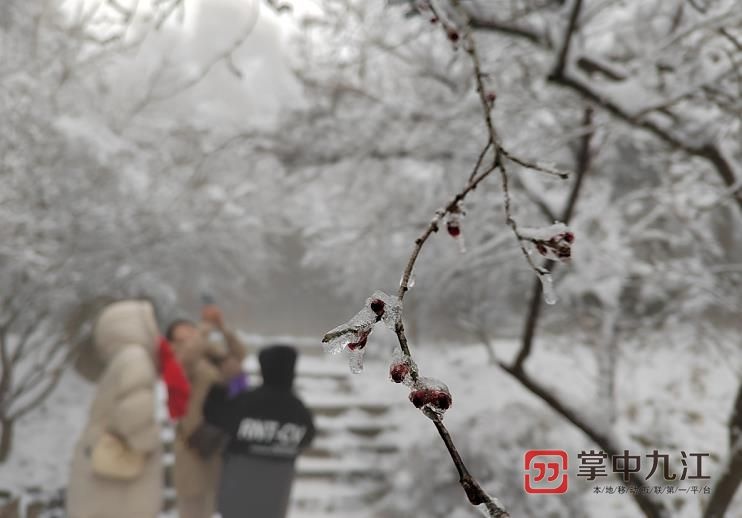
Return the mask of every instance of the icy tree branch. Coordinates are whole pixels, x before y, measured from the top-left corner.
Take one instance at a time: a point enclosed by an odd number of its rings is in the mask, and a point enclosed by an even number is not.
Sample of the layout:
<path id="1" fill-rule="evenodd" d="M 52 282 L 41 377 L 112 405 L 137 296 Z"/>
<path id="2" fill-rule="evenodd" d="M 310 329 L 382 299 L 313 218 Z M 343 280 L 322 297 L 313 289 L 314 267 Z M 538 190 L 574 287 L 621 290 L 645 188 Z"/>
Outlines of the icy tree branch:
<path id="1" fill-rule="evenodd" d="M 653 111 L 642 110 L 637 114 L 619 102 L 617 98 L 597 83 L 589 79 L 589 75 L 597 71 L 613 82 L 624 82 L 629 79 L 625 72 L 606 68 L 606 63 L 581 51 L 570 59 L 569 54 L 571 40 L 579 29 L 578 24 L 581 5 L 581 1 L 576 0 L 570 12 L 570 18 L 555 66 L 548 78 L 551 82 L 567 88 L 599 106 L 617 118 L 633 126 L 646 131 L 672 147 L 681 150 L 689 155 L 703 158 L 709 162 L 727 187 L 732 187 L 737 181 L 732 160 L 723 153 L 718 142 L 692 142 L 671 127 L 667 127 L 649 116 L 661 109 L 667 112 L 668 101 L 675 100 L 679 95 L 682 99 L 694 92 L 686 91 L 677 94 L 667 101 L 649 108 Z M 533 28 L 526 29 L 505 21 L 493 21 L 472 12 L 469 16 L 471 20 L 471 27 L 476 30 L 497 32 L 524 39 L 548 51 L 552 51 L 553 47 L 545 34 Z M 734 194 L 734 200 L 739 208 L 742 209 L 742 190 L 737 190 Z M 714 24 L 719 21 L 713 18 Z M 699 29 L 694 25 L 693 30 Z"/>
<path id="2" fill-rule="evenodd" d="M 458 24 L 450 19 L 434 2 L 424 3 L 423 8 L 428 8 L 439 22 L 447 37 L 454 43 L 459 42 L 463 30 L 463 38 L 464 48 L 470 58 L 474 73 L 476 88 L 482 110 L 484 120 L 489 139 L 487 145 L 481 153 L 475 169 L 470 178 L 474 176 L 478 166 L 482 161 L 487 152 L 488 148 L 492 147 L 494 155 L 492 168 L 499 170 L 501 179 L 502 193 L 504 199 L 505 219 L 517 240 L 523 256 L 542 282 L 550 277 L 544 277 L 548 272 L 535 264 L 524 244 L 531 240 L 521 234 L 512 211 L 509 174 L 505 166 L 504 157 L 524 167 L 556 176 L 565 180 L 569 174 L 549 166 L 522 159 L 505 150 L 501 145 L 492 115 L 496 99 L 496 93 L 487 84 L 487 75 L 483 70 L 478 48 L 472 29 L 472 22 L 468 13 L 459 0 L 451 0 L 451 4 L 458 19 Z"/>
<path id="3" fill-rule="evenodd" d="M 502 152 L 491 117 L 492 102 L 487 97 L 482 80 L 482 76 L 473 40 L 471 40 L 470 51 L 478 80 L 480 96 L 483 104 L 489 137 L 488 141 L 480 153 L 463 189 L 452 198 L 444 208 L 436 212 L 435 216 L 415 242 L 413 249 L 403 272 L 397 296 L 400 306 L 409 288 L 413 271 L 422 249 L 432 234 L 437 232 L 446 217 L 459 213 L 461 202 L 484 180 L 499 168 L 502 174 L 506 200 L 506 209 L 509 221 L 513 221 L 510 215 L 510 204 L 506 173 L 501 158 Z M 468 470 L 442 419 L 442 414 L 425 405 L 422 410 L 434 424 L 449 453 L 459 475 L 459 482 L 465 492 L 470 503 L 475 506 L 483 506 L 492 518 L 507 518 L 509 514 L 498 500 L 487 494 Z M 409 347 L 401 312 L 394 325 L 394 330 L 398 340 L 401 352 L 407 366 L 414 366 L 414 361 Z M 363 347 L 369 331 L 349 325 L 330 332 L 322 340 L 327 343 L 348 334 L 358 335 L 362 333 Z M 410 386 L 415 387 L 422 379 L 416 367 L 409 368 Z M 493 163 L 487 167 L 482 168 L 485 157 L 491 148 L 494 154 Z"/>
<path id="4" fill-rule="evenodd" d="M 250 23 L 232 43 L 214 56 L 198 71 L 179 83 L 165 88 L 161 84 L 162 78 L 167 68 L 168 63 L 165 63 L 155 71 L 145 94 L 131 109 L 127 119 L 131 119 L 152 105 L 174 98 L 201 83 L 213 70 L 219 63 L 224 62 L 228 69 L 239 78 L 243 75 L 233 62 L 233 56 L 251 35 L 258 19 L 258 14 L 254 13 Z"/>
<path id="5" fill-rule="evenodd" d="M 716 481 L 714 489 L 703 516 L 705 518 L 723 518 L 727 511 L 737 490 L 742 482 L 742 383 L 740 383 L 729 423 L 729 459 L 724 470 Z"/>
<path id="6" fill-rule="evenodd" d="M 519 369 L 499 361 L 500 367 L 511 375 L 533 394 L 537 396 L 552 409 L 582 431 L 596 443 L 606 453 L 610 456 L 620 454 L 621 449 L 608 434 L 582 416 L 556 395 L 553 390 L 540 384 L 532 378 L 521 368 Z M 664 518 L 666 514 L 663 506 L 648 491 L 644 494 L 638 490 L 633 496 L 647 518 Z M 631 473 L 630 484 L 640 488 L 648 487 L 643 477 Z"/>
<path id="7" fill-rule="evenodd" d="M 528 311 L 524 326 L 522 346 L 517 356 L 512 368 L 517 371 L 522 370 L 524 363 L 531 351 L 534 337 L 542 306 L 542 282 L 535 280 L 532 287 Z M 593 136 L 592 129 L 582 137 L 578 154 L 575 179 L 569 194 L 568 200 L 560 219 L 568 224 L 571 219 L 584 182 L 584 179 L 590 168 L 591 158 L 590 144 Z M 583 126 L 587 128 L 592 128 L 593 112 L 591 108 L 587 108 L 584 113 Z M 550 273 L 556 265 L 556 261 L 550 260 L 542 267 Z"/>
<path id="8" fill-rule="evenodd" d="M 544 401 L 551 408 L 581 430 L 599 445 L 608 455 L 619 454 L 619 448 L 607 432 L 589 421 L 573 409 L 552 390 L 541 385 L 527 374 L 523 364 L 530 355 L 542 307 L 541 284 L 536 281 L 532 290 L 527 317 L 525 323 L 521 347 L 512 366 L 498 360 L 498 365 L 521 383 L 524 387 Z M 582 138 L 577 158 L 576 177 L 562 216 L 564 221 L 570 221 L 586 175 L 589 170 L 591 159 L 590 144 L 593 132 L 588 132 Z M 638 491 L 634 496 L 639 506 L 648 518 L 660 518 L 664 516 L 664 508 L 652 496 Z M 587 108 L 582 122 L 585 127 L 592 127 L 592 110 Z M 644 488 L 647 484 L 643 478 L 632 475 L 631 484 Z M 544 267 L 550 270 L 555 266 L 555 262 L 549 260 Z M 489 341 L 485 340 L 485 345 L 489 346 Z"/>
<path id="9" fill-rule="evenodd" d="M 394 323 L 394 330 L 398 340 L 402 359 L 393 365 L 390 371 L 393 381 L 407 384 L 413 388 L 409 398 L 434 424 L 447 449 L 459 476 L 459 482 L 472 505 L 483 506 L 491 517 L 508 517 L 508 513 L 496 499 L 489 496 L 470 473 L 459 453 L 443 421 L 440 409 L 425 403 L 418 388 L 428 380 L 421 377 L 412 357 L 402 318 L 402 303 L 409 288 L 414 268 L 424 245 L 446 219 L 460 214 L 462 202 L 478 185 L 495 171 L 499 169 L 504 200 L 506 222 L 516 237 L 520 248 L 530 266 L 540 276 L 545 272 L 533 262 L 524 242 L 540 243 L 551 237 L 537 236 L 541 229 L 530 229 L 528 233 L 520 232 L 512 212 L 508 173 L 504 162 L 506 158 L 526 168 L 546 173 L 564 179 L 568 177 L 567 173 L 546 165 L 522 159 L 505 150 L 500 143 L 492 116 L 496 94 L 487 84 L 468 14 L 458 0 L 451 0 L 451 5 L 455 12 L 456 23 L 433 2 L 424 2 L 417 8 L 430 10 L 446 33 L 447 38 L 455 44 L 463 37 L 464 48 L 470 59 L 488 138 L 480 153 L 463 189 L 453 197 L 443 209 L 439 210 L 417 239 L 402 275 L 397 297 L 400 312 Z M 356 356 L 366 345 L 367 338 L 374 324 L 374 313 L 378 322 L 384 315 L 384 294 L 374 295 L 360 313 L 346 324 L 342 325 L 326 334 L 322 341 L 330 346 L 331 351 L 339 347 L 346 347 Z M 449 219 L 446 228 L 453 237 L 458 236 L 458 226 L 452 227 Z M 490 165 L 482 167 L 489 152 L 493 157 Z M 450 394 L 447 398 L 441 408 L 446 409 L 450 404 Z M 582 180 L 578 177 L 576 183 L 578 190 Z M 570 241 L 574 238 L 570 233 L 565 233 Z M 351 355 L 351 370 L 355 367 Z"/>
<path id="10" fill-rule="evenodd" d="M 576 30 L 577 24 L 582 6 L 582 0 L 574 0 L 570 15 L 569 21 L 563 39 L 555 67 L 551 75 L 555 77 L 558 77 L 562 75 L 566 67 L 571 43 Z"/>
<path id="11" fill-rule="evenodd" d="M 440 416 L 434 412 L 427 409 L 423 411 L 433 422 L 448 450 L 453 462 L 457 469 L 459 476 L 459 481 L 467 496 L 471 504 L 475 506 L 484 505 L 490 517 L 497 518 L 507 518 L 509 515 L 498 500 L 486 494 L 477 481 L 468 471 L 455 446 L 451 437 Z"/>

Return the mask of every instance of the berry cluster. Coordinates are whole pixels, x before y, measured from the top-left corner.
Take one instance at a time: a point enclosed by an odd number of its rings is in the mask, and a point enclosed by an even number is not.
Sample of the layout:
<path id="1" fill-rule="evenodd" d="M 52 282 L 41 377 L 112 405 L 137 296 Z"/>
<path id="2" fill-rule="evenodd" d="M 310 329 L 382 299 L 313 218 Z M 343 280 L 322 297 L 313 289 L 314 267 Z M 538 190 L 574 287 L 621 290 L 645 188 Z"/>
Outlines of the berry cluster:
<path id="1" fill-rule="evenodd" d="M 352 372 L 357 373 L 362 372 L 365 351 L 370 335 L 375 325 L 381 322 L 389 328 L 394 329 L 401 315 L 401 303 L 397 297 L 390 296 L 378 290 L 367 299 L 362 309 L 348 321 L 327 333 L 322 339 L 327 353 L 336 354 L 346 350 L 349 354 L 349 365 Z"/>
<path id="2" fill-rule="evenodd" d="M 421 408 L 426 405 L 432 406 L 434 410 L 443 411 L 447 410 L 452 405 L 452 399 L 450 393 L 445 391 L 426 388 L 411 391 L 409 397 L 410 400 L 416 408 Z"/>
<path id="3" fill-rule="evenodd" d="M 389 371 L 391 380 L 396 383 L 401 383 L 410 387 L 409 400 L 416 408 L 423 410 L 428 409 L 440 416 L 452 406 L 452 398 L 448 387 L 440 381 L 432 378 L 418 377 L 416 366 L 410 357 L 396 353 Z"/>
<path id="4" fill-rule="evenodd" d="M 575 239 L 574 234 L 570 231 L 564 231 L 566 232 L 561 232 L 547 240 L 534 239 L 532 240 L 538 252 L 545 257 L 564 261 L 571 258 L 571 246 Z"/>

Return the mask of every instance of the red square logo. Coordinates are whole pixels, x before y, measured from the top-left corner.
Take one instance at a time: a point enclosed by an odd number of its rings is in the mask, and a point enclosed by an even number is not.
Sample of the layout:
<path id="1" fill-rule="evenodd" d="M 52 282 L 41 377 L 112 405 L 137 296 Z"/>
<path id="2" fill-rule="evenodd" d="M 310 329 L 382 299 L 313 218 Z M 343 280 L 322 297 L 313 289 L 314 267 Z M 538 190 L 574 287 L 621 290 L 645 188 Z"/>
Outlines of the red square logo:
<path id="1" fill-rule="evenodd" d="M 562 450 L 528 450 L 524 456 L 524 488 L 527 494 L 562 494 L 568 492 L 568 454 Z"/>

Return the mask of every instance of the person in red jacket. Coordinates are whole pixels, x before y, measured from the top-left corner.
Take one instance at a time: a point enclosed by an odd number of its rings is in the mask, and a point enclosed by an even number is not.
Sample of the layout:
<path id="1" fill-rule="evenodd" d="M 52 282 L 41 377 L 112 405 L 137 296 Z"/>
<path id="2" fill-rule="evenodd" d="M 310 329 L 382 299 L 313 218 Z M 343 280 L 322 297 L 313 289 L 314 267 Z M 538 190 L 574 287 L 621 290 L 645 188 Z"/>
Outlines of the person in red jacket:
<path id="1" fill-rule="evenodd" d="M 211 518 L 215 514 L 218 479 L 221 468 L 221 454 L 225 436 L 220 430 L 203 421 L 203 402 L 212 384 L 227 381 L 225 375 L 226 367 L 231 363 L 239 369 L 248 350 L 237 335 L 226 326 L 220 308 L 212 304 L 204 307 L 200 324 L 186 320 L 177 320 L 170 324 L 166 333 L 173 346 L 173 350 L 184 370 L 191 388 L 185 413 L 178 421 L 173 449 L 175 456 L 173 479 L 176 492 L 176 507 L 180 518 Z M 214 334 L 223 339 L 220 343 L 210 339 Z"/>
<path id="2" fill-rule="evenodd" d="M 183 368 L 178 361 L 167 338 L 162 335 L 159 339 L 158 350 L 158 355 L 160 370 L 160 374 L 167 388 L 167 404 L 170 417 L 176 421 L 184 416 L 187 412 L 191 388 Z"/>

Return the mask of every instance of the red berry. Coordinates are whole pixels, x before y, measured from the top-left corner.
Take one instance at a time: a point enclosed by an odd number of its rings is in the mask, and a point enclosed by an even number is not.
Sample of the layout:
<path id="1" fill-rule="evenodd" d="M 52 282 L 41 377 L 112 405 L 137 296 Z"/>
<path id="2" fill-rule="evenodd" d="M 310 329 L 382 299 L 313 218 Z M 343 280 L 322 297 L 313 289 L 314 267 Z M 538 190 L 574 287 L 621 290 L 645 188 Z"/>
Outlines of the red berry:
<path id="1" fill-rule="evenodd" d="M 445 410 L 449 408 L 452 403 L 452 399 L 449 393 L 441 391 L 434 395 L 432 399 L 436 407 L 440 409 Z"/>
<path id="2" fill-rule="evenodd" d="M 428 402 L 428 392 L 425 390 L 415 390 L 410 393 L 409 398 L 412 403 L 416 408 L 420 408 Z"/>
<path id="3" fill-rule="evenodd" d="M 461 229 L 459 223 L 456 221 L 448 221 L 447 224 L 447 230 L 450 236 L 454 237 L 454 238 L 458 237 L 461 233 Z"/>
<path id="4" fill-rule="evenodd" d="M 385 302 L 379 299 L 373 299 L 370 305 L 371 310 L 380 318 L 383 316 L 385 308 Z"/>
<path id="5" fill-rule="evenodd" d="M 396 383 L 402 383 L 408 375 L 410 371 L 409 365 L 405 363 L 395 363 L 390 368 L 390 375 L 392 380 Z"/>
<path id="6" fill-rule="evenodd" d="M 571 244 L 574 240 L 574 234 L 571 232 L 566 232 L 565 234 L 564 232 L 563 238 L 566 242 Z"/>

